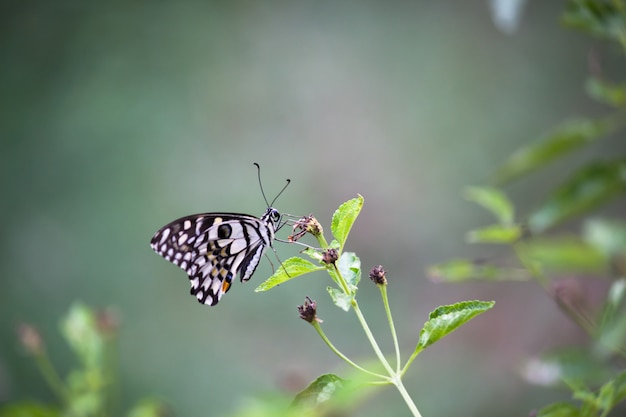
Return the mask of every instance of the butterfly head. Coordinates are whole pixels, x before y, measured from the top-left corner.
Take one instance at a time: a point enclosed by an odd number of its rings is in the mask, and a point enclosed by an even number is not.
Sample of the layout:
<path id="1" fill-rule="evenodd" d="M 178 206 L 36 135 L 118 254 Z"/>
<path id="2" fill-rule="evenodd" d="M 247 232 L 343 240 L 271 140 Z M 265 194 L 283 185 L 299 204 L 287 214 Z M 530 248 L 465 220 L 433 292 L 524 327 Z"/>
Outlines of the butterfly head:
<path id="1" fill-rule="evenodd" d="M 268 207 L 264 214 L 261 218 L 262 221 L 271 226 L 274 231 L 278 230 L 280 225 L 282 216 L 278 210 L 272 207 Z"/>

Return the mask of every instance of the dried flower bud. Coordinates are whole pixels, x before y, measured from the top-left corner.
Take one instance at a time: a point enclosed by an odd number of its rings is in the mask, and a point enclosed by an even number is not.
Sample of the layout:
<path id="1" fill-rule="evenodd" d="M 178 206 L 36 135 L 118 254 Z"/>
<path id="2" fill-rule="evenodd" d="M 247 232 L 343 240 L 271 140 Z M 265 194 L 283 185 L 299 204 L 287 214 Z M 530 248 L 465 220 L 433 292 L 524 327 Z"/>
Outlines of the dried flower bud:
<path id="1" fill-rule="evenodd" d="M 119 312 L 114 309 L 110 307 L 105 309 L 97 311 L 96 314 L 96 321 L 98 328 L 104 335 L 109 336 L 114 336 L 119 328 L 121 320 Z"/>
<path id="2" fill-rule="evenodd" d="M 552 296 L 560 307 L 569 310 L 577 311 L 581 312 L 585 310 L 587 305 L 587 301 L 585 296 L 585 292 L 580 283 L 572 279 L 563 279 L 553 283 L 550 291 Z"/>
<path id="3" fill-rule="evenodd" d="M 292 234 L 288 238 L 289 242 L 294 242 L 303 237 L 306 233 L 310 233 L 316 236 L 322 235 L 323 231 L 322 226 L 312 214 L 298 219 L 294 224 L 292 230 Z"/>
<path id="4" fill-rule="evenodd" d="M 333 248 L 329 248 L 329 249 L 324 250 L 322 254 L 322 262 L 326 264 L 334 264 L 338 259 L 338 252 L 337 250 Z"/>
<path id="5" fill-rule="evenodd" d="M 22 345 L 28 352 L 34 355 L 38 355 L 44 353 L 44 346 L 43 341 L 40 334 L 36 328 L 28 324 L 23 323 L 19 325 L 17 330 L 19 339 Z"/>
<path id="6" fill-rule="evenodd" d="M 377 285 L 387 285 L 387 281 L 384 269 L 383 269 L 382 265 L 380 265 L 373 267 L 370 271 L 369 276 L 372 281 Z"/>
<path id="7" fill-rule="evenodd" d="M 321 323 L 323 321 L 316 316 L 316 302 L 310 299 L 311 298 L 306 295 L 304 305 L 297 306 L 300 318 L 310 323 L 314 321 Z"/>

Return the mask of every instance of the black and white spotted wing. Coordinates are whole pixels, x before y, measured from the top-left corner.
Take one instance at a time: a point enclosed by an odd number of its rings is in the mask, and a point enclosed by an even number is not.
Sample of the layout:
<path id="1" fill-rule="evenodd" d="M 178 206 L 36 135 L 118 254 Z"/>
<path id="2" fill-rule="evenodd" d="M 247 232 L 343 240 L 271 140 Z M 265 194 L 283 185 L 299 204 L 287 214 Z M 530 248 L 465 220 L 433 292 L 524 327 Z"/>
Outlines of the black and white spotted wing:
<path id="1" fill-rule="evenodd" d="M 267 247 L 271 247 L 275 237 L 275 233 L 280 224 L 281 215 L 276 209 L 269 207 L 261 218 L 243 214 L 227 213 L 208 213 L 189 216 L 173 221 L 156 232 L 151 241 L 152 249 L 167 260 L 186 271 L 191 282 L 191 294 L 196 296 L 200 303 L 211 305 L 217 304 L 222 296 L 230 287 L 234 276 L 238 273 L 242 282 L 249 280 L 255 271 Z"/>

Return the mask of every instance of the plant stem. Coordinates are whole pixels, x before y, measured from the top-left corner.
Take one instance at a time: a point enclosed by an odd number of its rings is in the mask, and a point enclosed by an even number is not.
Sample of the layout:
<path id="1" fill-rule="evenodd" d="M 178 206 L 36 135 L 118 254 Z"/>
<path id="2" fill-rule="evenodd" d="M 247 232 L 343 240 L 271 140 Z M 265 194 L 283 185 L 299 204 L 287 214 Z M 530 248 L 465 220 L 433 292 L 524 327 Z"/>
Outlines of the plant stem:
<path id="1" fill-rule="evenodd" d="M 411 412 L 414 417 L 421 417 L 421 415 L 410 395 L 404 386 L 401 380 L 399 375 L 391 379 L 394 385 L 395 385 Z"/>
<path id="2" fill-rule="evenodd" d="M 355 298 L 353 298 L 351 304 L 364 331 L 374 351 L 384 367 L 390 375 L 394 375 L 394 372 L 378 345 L 361 311 Z M 352 295 L 348 285 L 336 264 L 334 264 L 334 271 L 336 272 L 338 280 L 342 287 L 345 294 Z"/>
<path id="3" fill-rule="evenodd" d="M 411 355 L 407 361 L 407 362 L 400 373 L 400 376 L 403 376 L 407 371 L 409 367 L 414 360 L 417 356 L 423 349 L 419 347 L 411 354 Z"/>
<path id="4" fill-rule="evenodd" d="M 395 373 L 386 359 L 380 348 L 377 343 L 357 303 L 356 299 L 352 299 L 352 305 L 356 315 L 376 355 L 391 377 L 396 374 Z"/>
<path id="5" fill-rule="evenodd" d="M 50 387 L 59 398 L 59 399 L 65 403 L 69 402 L 69 393 L 60 377 L 54 368 L 46 353 L 35 354 L 36 362 L 44 378 Z"/>
<path id="6" fill-rule="evenodd" d="M 333 352 L 347 363 L 356 369 L 375 377 L 386 380 L 385 383 L 389 383 L 389 377 L 368 370 L 362 367 L 355 363 L 338 350 L 327 337 L 323 331 L 320 325 L 317 321 L 310 322 L 327 345 Z"/>
<path id="7" fill-rule="evenodd" d="M 350 289 L 347 282 L 346 282 L 338 268 L 336 264 L 337 263 L 333 264 L 333 265 L 335 272 L 336 272 L 339 283 L 342 287 L 342 289 L 346 295 L 350 295 L 351 293 Z"/>
<path id="8" fill-rule="evenodd" d="M 387 289 L 386 285 L 378 285 L 380 290 L 390 329 L 394 345 L 396 356 L 396 373 L 400 373 L 401 367 L 401 359 L 399 345 L 397 336 L 392 316 L 390 309 L 388 298 Z"/>

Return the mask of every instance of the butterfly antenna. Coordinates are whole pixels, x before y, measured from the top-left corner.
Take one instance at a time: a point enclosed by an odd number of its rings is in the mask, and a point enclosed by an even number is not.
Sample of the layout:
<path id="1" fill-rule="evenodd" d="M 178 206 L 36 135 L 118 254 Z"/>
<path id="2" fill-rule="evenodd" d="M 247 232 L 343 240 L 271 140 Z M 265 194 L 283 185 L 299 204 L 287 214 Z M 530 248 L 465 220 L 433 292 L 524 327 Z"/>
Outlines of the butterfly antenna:
<path id="1" fill-rule="evenodd" d="M 262 195 L 267 206 L 268 207 L 270 207 L 270 204 L 269 204 L 264 192 L 262 185 L 262 183 L 260 173 L 260 167 L 258 163 L 254 162 L 254 164 L 257 168 L 258 176 L 258 180 Z"/>
<path id="2" fill-rule="evenodd" d="M 268 201 L 265 194 L 263 189 L 262 184 L 260 173 L 260 167 L 258 163 L 254 162 L 254 164 L 257 168 L 259 185 L 262 193 L 262 195 L 268 207 L 271 207 L 277 199 L 284 191 L 290 183 L 292 181 L 288 178 L 285 185 L 272 201 L 271 204 Z"/>
<path id="3" fill-rule="evenodd" d="M 286 183 L 279 193 L 276 196 L 272 201 L 270 205 L 271 206 L 273 206 L 274 203 L 277 199 L 284 191 L 290 183 L 291 181 L 290 179 L 286 179 Z"/>

